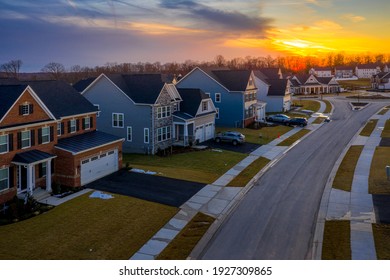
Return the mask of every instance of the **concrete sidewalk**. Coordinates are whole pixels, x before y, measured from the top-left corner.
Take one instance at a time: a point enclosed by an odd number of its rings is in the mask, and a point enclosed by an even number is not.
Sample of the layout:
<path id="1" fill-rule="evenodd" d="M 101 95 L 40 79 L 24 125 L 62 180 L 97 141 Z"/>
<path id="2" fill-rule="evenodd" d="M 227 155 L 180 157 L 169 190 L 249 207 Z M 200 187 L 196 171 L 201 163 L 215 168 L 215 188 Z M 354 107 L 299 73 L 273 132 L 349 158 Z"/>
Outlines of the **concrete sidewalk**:
<path id="1" fill-rule="evenodd" d="M 258 180 L 260 172 L 244 188 L 234 187 L 227 187 L 228 184 L 248 166 L 261 156 L 272 160 L 263 170 L 264 171 L 286 152 L 290 148 L 286 146 L 276 146 L 281 142 L 303 129 L 298 127 L 293 129 L 269 143 L 260 147 L 254 151 L 248 156 L 229 170 L 214 182 L 206 186 L 192 197 L 180 207 L 179 213 L 172 219 L 136 253 L 131 258 L 131 260 L 154 260 L 195 215 L 199 212 L 204 213 L 219 219 L 225 216 L 253 185 L 254 181 Z M 314 131 L 322 125 L 311 125 L 306 128 Z M 322 104 L 319 113 L 324 111 L 326 107 L 326 103 L 318 101 Z"/>
<path id="2" fill-rule="evenodd" d="M 376 260 L 376 253 L 372 229 L 372 224 L 376 222 L 372 197 L 369 193 L 368 187 L 370 168 L 375 151 L 381 140 L 381 134 L 386 121 L 390 116 L 390 111 L 383 115 L 375 115 L 370 119 L 379 119 L 375 129 L 369 137 L 357 135 L 351 142 L 348 148 L 345 152 L 353 145 L 364 145 L 363 149 L 356 166 L 353 179 L 351 192 L 348 192 L 332 188 L 325 190 L 317 225 L 317 233 L 322 236 L 321 238 L 315 238 L 317 242 L 322 243 L 324 224 L 320 220 L 347 220 L 351 221 L 351 246 L 352 260 Z M 344 155 L 341 155 L 333 173 L 335 175 Z M 312 257 L 316 259 L 321 259 L 321 249 Z M 326 203 L 326 196 L 330 197 Z M 322 231 L 322 234 L 318 232 Z"/>

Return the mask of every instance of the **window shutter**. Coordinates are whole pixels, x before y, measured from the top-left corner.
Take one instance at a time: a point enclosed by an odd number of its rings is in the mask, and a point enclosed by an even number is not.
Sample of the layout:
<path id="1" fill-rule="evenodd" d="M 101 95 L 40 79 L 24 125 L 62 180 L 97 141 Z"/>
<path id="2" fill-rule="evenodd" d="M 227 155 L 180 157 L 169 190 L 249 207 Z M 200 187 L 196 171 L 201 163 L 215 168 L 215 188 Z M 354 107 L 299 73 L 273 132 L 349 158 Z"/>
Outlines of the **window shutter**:
<path id="1" fill-rule="evenodd" d="M 54 141 L 54 127 L 52 126 L 50 126 L 50 142 Z"/>
<path id="2" fill-rule="evenodd" d="M 83 118 L 82 121 L 82 129 L 85 130 L 85 118 Z"/>
<path id="3" fill-rule="evenodd" d="M 38 130 L 38 144 L 42 144 L 42 130 L 40 127 Z"/>
<path id="4" fill-rule="evenodd" d="M 9 167 L 9 188 L 13 188 L 14 186 L 14 166 L 10 166 L 12 167 Z"/>
<path id="5" fill-rule="evenodd" d="M 93 128 L 93 119 L 94 121 L 93 117 L 90 117 L 90 128 Z"/>
<path id="6" fill-rule="evenodd" d="M 33 104 L 29 104 L 29 114 L 32 114 L 33 112 Z"/>
<path id="7" fill-rule="evenodd" d="M 21 145 L 22 147 L 21 142 L 21 132 L 18 132 L 17 135 L 17 149 L 21 149 Z"/>
<path id="8" fill-rule="evenodd" d="M 41 163 L 39 164 L 38 165 L 38 170 L 39 168 L 38 173 L 39 173 L 38 176 L 39 178 L 43 177 L 43 172 L 42 163 Z"/>
<path id="9" fill-rule="evenodd" d="M 22 107 L 23 109 L 22 105 L 19 105 L 19 115 L 22 115 L 23 114 L 23 110 Z"/>
<path id="10" fill-rule="evenodd" d="M 72 132 L 71 131 L 71 121 L 68 121 L 68 133 Z"/>
<path id="11" fill-rule="evenodd" d="M 76 131 L 79 131 L 80 127 L 79 123 L 79 119 L 77 119 L 76 122 Z"/>
<path id="12" fill-rule="evenodd" d="M 65 134 L 64 123 L 65 122 L 61 122 L 61 135 L 64 135 Z"/>
<path id="13" fill-rule="evenodd" d="M 8 147 L 9 151 L 13 151 L 13 134 L 9 134 L 8 137 L 9 137 L 8 140 Z"/>
<path id="14" fill-rule="evenodd" d="M 31 146 L 34 146 L 35 144 L 35 131 L 33 130 L 30 131 L 30 136 Z"/>

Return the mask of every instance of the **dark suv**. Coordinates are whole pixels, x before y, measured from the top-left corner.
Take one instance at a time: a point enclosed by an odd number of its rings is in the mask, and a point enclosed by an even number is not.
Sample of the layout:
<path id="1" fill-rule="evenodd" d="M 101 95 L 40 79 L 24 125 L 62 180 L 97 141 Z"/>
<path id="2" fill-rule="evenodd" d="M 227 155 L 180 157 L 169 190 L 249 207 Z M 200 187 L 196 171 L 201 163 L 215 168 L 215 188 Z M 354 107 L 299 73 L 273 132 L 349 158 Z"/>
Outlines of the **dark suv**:
<path id="1" fill-rule="evenodd" d="M 245 142 L 245 136 L 242 134 L 238 132 L 232 131 L 225 131 L 227 132 L 218 133 L 215 138 L 215 142 L 217 143 L 224 142 L 230 142 L 234 145 L 241 144 Z"/>
<path id="2" fill-rule="evenodd" d="M 307 119 L 302 117 L 303 118 L 292 118 L 288 121 L 288 125 L 293 126 L 298 126 L 303 127 L 307 125 L 308 124 Z"/>

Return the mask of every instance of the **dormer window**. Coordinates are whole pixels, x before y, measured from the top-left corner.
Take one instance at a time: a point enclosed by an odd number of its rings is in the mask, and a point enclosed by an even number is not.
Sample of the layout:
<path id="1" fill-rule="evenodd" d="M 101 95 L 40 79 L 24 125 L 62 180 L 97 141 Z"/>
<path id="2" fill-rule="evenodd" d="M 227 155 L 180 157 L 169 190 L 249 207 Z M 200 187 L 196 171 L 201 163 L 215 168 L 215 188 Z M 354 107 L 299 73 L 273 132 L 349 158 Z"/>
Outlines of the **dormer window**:
<path id="1" fill-rule="evenodd" d="M 202 104 L 202 111 L 207 111 L 208 109 L 208 102 L 207 101 L 203 101 Z"/>
<path id="2" fill-rule="evenodd" d="M 19 115 L 23 115 L 24 116 L 29 115 L 33 113 L 33 104 L 25 103 L 19 106 Z"/>

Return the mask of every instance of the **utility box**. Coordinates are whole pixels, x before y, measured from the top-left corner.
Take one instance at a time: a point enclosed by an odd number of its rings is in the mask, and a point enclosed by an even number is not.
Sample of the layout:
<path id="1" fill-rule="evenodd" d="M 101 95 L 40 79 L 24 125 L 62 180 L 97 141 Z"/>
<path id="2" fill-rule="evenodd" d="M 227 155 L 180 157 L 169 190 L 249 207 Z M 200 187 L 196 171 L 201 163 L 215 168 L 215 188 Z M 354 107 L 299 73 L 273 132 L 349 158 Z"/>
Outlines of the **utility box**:
<path id="1" fill-rule="evenodd" d="M 386 170 L 387 178 L 390 182 L 390 166 L 386 166 Z"/>

